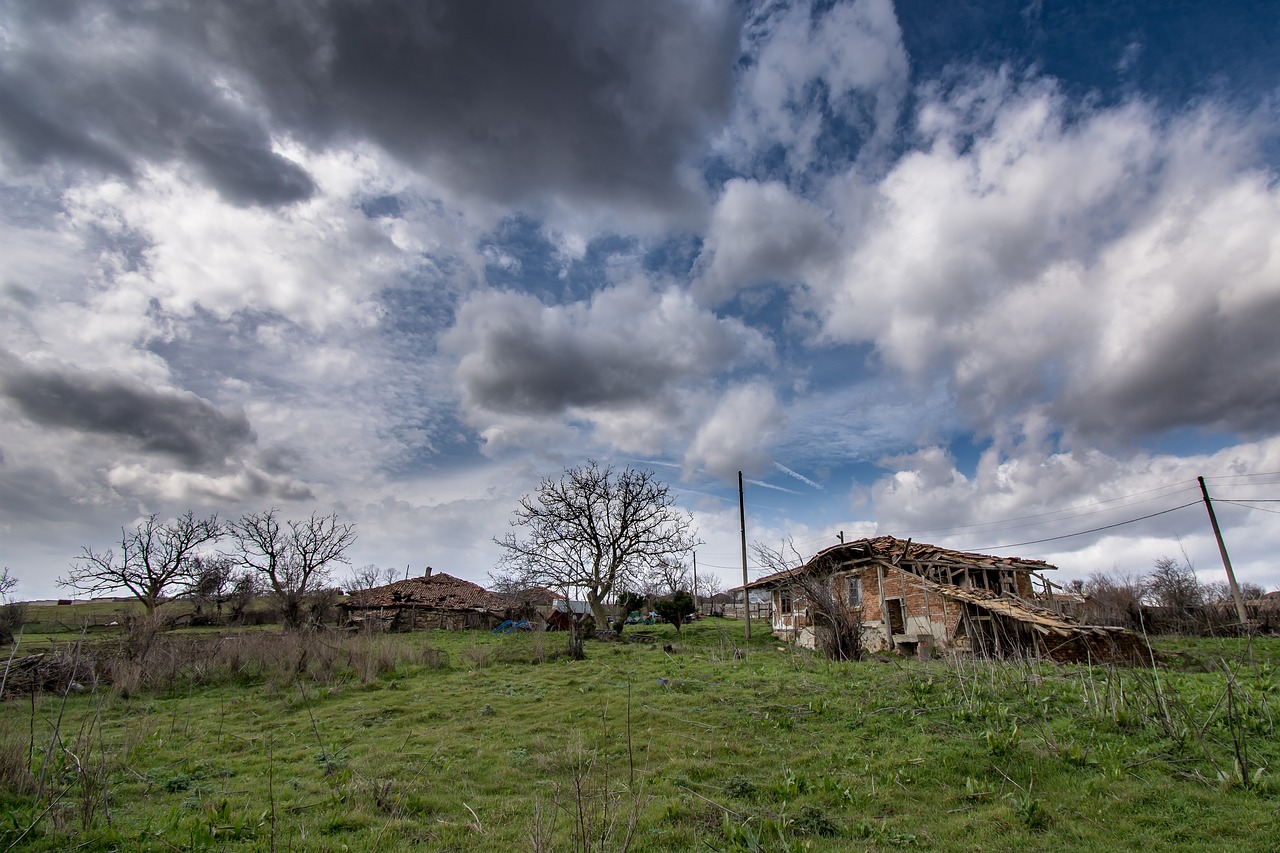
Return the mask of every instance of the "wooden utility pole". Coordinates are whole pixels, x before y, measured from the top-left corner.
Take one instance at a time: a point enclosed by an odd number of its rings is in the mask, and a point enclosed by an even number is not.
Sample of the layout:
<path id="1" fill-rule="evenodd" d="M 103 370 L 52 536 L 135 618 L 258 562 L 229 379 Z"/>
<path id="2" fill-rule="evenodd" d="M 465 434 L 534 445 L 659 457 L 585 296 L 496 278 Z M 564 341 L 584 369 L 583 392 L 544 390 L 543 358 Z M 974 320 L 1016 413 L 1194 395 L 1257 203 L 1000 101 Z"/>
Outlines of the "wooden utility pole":
<path id="1" fill-rule="evenodd" d="M 743 588 L 744 598 L 745 640 L 750 641 L 751 616 L 750 611 L 750 595 L 747 586 L 748 582 L 747 565 L 747 552 L 745 530 L 745 508 L 742 471 L 738 471 L 741 543 Z"/>
<path id="2" fill-rule="evenodd" d="M 694 599 L 695 607 L 699 612 L 700 616 L 700 605 L 698 591 L 697 566 L 696 559 L 696 550 L 692 552 Z"/>
<path id="3" fill-rule="evenodd" d="M 1248 622 L 1248 615 L 1241 592 L 1237 583 L 1228 554 L 1203 476 L 1197 478 L 1217 543 L 1239 619 L 1242 626 L 1246 626 Z"/>

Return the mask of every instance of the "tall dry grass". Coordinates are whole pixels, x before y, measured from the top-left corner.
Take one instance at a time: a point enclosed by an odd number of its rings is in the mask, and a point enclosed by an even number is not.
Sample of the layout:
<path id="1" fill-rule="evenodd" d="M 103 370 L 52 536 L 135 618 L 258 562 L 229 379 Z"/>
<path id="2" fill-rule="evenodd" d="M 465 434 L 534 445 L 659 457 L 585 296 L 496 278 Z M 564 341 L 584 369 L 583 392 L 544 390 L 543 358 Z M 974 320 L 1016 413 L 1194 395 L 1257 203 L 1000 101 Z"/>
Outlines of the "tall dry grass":
<path id="1" fill-rule="evenodd" d="M 264 683 L 276 689 L 285 689 L 301 679 L 325 688 L 348 684 L 367 684 L 383 676 L 411 666 L 438 669 L 447 665 L 447 657 L 428 642 L 382 635 L 317 632 L 261 632 L 192 637 L 162 636 L 154 640 L 144 660 L 137 660 L 127 649 L 107 650 L 97 656 L 98 671 L 118 694 L 126 696 L 141 692 L 163 692 L 228 683 Z"/>

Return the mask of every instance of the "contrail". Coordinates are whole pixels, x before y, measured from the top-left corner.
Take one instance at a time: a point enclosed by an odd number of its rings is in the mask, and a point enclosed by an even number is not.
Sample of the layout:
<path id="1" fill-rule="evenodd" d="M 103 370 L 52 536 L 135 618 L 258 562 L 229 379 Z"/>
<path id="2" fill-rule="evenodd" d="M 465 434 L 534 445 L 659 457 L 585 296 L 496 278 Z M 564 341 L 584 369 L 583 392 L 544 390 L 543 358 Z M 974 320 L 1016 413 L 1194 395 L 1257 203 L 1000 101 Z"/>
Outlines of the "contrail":
<path id="1" fill-rule="evenodd" d="M 783 492 L 791 494 L 799 495 L 800 493 L 790 489 L 753 479 L 747 478 L 744 482 L 764 488 Z"/>
<path id="2" fill-rule="evenodd" d="M 793 470 L 775 461 L 774 466 L 782 472 L 802 482 L 819 491 L 826 491 L 821 485 Z"/>

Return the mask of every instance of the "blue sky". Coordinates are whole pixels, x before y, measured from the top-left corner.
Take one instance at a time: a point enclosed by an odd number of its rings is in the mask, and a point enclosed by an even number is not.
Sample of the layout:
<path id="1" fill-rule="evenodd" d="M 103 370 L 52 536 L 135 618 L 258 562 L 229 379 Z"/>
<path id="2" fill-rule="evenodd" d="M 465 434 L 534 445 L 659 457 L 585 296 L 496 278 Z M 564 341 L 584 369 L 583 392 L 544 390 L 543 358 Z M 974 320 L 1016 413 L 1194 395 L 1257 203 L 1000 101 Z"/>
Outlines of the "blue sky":
<path id="1" fill-rule="evenodd" d="M 738 576 L 737 471 L 747 476 L 748 538 L 813 551 L 846 537 L 880 534 L 1047 559 L 1069 576 L 1148 569 L 1156 557 L 1186 553 L 1207 581 L 1221 569 L 1194 478 L 1207 477 L 1240 579 L 1277 587 L 1280 538 L 1280 276 L 1280 10 L 1273 4 L 763 2 L 381 2 L 153 4 L 0 2 L 0 556 L 30 597 L 49 596 L 82 545 L 100 549 L 145 514 L 335 511 L 359 527 L 353 563 L 441 570 L 483 582 L 517 500 L 543 477 L 586 459 L 654 467 L 701 528 L 700 571 Z"/>

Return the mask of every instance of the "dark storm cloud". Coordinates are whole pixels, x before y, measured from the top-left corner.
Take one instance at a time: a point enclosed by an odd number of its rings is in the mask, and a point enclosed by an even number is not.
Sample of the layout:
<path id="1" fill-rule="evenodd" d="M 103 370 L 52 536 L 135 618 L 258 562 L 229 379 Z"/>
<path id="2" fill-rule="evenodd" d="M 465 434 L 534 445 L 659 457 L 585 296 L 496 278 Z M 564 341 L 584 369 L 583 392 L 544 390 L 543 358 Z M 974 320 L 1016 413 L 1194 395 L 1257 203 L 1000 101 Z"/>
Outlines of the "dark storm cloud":
<path id="1" fill-rule="evenodd" d="M 31 167 L 55 159 L 131 177 L 142 163 L 187 158 L 224 197 L 235 204 L 283 204 L 307 198 L 315 188 L 303 170 L 271 150 L 268 132 L 254 112 L 227 88 L 235 69 L 221 70 L 209 55 L 199 27 L 168 10 L 136 14 L 127 3 L 117 12 L 107 3 L 85 3 L 73 11 L 62 4 L 24 4 L 8 19 L 7 46 L 0 64 L 0 151 L 7 147 L 13 159 Z"/>
<path id="2" fill-rule="evenodd" d="M 42 426 L 77 430 L 130 440 L 148 452 L 163 453 L 194 469 L 218 465 L 233 453 L 256 439 L 244 413 L 227 414 L 206 400 L 188 392 L 153 389 L 137 382 L 65 368 L 61 369 L 36 369 L 12 357 L 0 358 L 0 394 L 9 399 L 26 418 Z"/>
<path id="3" fill-rule="evenodd" d="M 1077 387 L 1057 403 L 1055 412 L 1064 423 L 1076 423 L 1090 435 L 1155 434 L 1185 426 L 1209 429 L 1225 429 L 1245 435 L 1271 434 L 1280 429 L 1280 350 L 1276 345 L 1276 329 L 1280 327 L 1280 295 L 1255 299 L 1246 310 L 1228 312 L 1193 303 L 1184 315 L 1143 340 L 1136 356 L 1098 372 L 1089 387 Z"/>
<path id="4" fill-rule="evenodd" d="M 192 159 L 212 184 L 232 202 L 277 204 L 307 197 L 314 188 L 303 171 L 270 150 L 269 135 L 281 131 L 320 145 L 366 139 L 460 189 L 508 202 L 548 191 L 589 199 L 671 205 L 685 195 L 676 170 L 695 143 L 728 111 L 737 46 L 737 20 L 727 5 L 702 7 L 682 0 L 589 0 L 544 4 L 476 0 L 295 3 L 288 0 L 149 7 L 106 1 L 69 8 L 59 4 L 29 4 L 11 17 L 8 49 L 0 65 L 0 136 L 15 157 L 30 164 L 56 157 L 127 173 L 142 160 Z"/>
<path id="5" fill-rule="evenodd" d="M 427 164 L 444 180 L 507 202 L 547 189 L 585 197 L 626 197 L 665 202 L 678 192 L 673 172 L 689 145 L 727 110 L 737 49 L 736 20 L 727 10 L 711 11 L 677 0 L 649 2 L 582 0 L 547 4 L 478 0 L 440 2 L 338 0 L 320 5 L 246 3 L 224 7 L 217 28 L 235 64 L 251 72 L 277 121 L 326 139 L 351 134 L 370 137 L 405 161 Z"/>
<path id="6" fill-rule="evenodd" d="M 767 346 L 759 336 L 736 321 L 724 320 L 697 308 L 686 294 L 650 291 L 644 286 L 628 285 L 598 293 L 591 302 L 549 309 L 528 295 L 494 292 L 473 297 L 458 311 L 457 324 L 445 338 L 446 347 L 463 354 L 457 371 L 469 408 L 512 414 L 541 416 L 559 414 L 571 408 L 611 409 L 644 403 L 660 409 L 678 384 L 708 375 L 741 359 L 767 358 Z"/>

